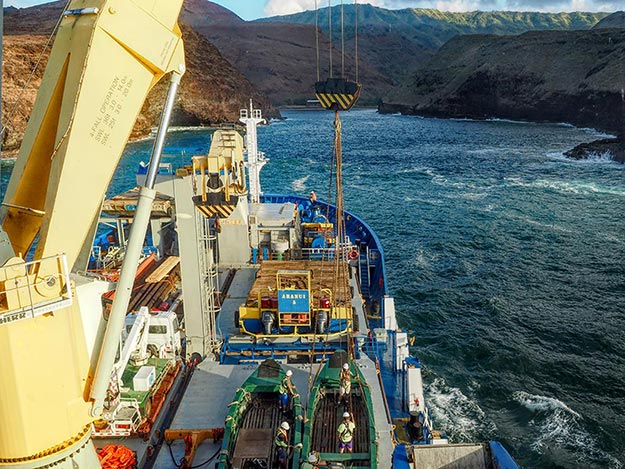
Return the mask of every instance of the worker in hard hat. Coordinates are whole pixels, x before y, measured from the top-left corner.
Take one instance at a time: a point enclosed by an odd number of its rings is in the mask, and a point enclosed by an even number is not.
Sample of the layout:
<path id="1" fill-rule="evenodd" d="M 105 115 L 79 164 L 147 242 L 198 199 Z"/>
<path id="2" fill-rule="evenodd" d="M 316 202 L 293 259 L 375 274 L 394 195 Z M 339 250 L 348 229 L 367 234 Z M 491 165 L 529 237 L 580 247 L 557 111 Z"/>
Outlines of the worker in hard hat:
<path id="1" fill-rule="evenodd" d="M 279 390 L 280 396 L 280 405 L 282 413 L 285 414 L 289 410 L 290 406 L 290 401 L 292 397 L 300 396 L 295 392 L 291 379 L 293 372 L 290 370 L 288 370 L 282 380 L 280 386 Z"/>
<path id="2" fill-rule="evenodd" d="M 310 452 L 305 462 L 300 465 L 300 469 L 316 469 L 322 466 L 326 466 L 329 464 L 325 461 L 321 461 L 317 452 Z"/>
<path id="3" fill-rule="evenodd" d="M 288 433 L 290 429 L 289 422 L 283 421 L 280 425 L 276 433 L 274 438 L 274 442 L 276 454 L 276 459 L 278 463 L 278 467 L 282 469 L 287 469 L 287 462 L 289 441 L 289 437 Z"/>
<path id="4" fill-rule="evenodd" d="M 337 433 L 339 445 L 339 453 L 345 453 L 343 452 L 353 453 L 353 439 L 354 433 L 356 426 L 352 415 L 348 412 L 343 412 L 343 420 L 337 429 Z"/>
<path id="5" fill-rule="evenodd" d="M 352 375 L 349 368 L 349 363 L 344 363 L 340 373 L 339 380 L 339 404 L 343 403 L 347 405 L 349 402 L 349 398 L 351 391 L 351 383 Z"/>

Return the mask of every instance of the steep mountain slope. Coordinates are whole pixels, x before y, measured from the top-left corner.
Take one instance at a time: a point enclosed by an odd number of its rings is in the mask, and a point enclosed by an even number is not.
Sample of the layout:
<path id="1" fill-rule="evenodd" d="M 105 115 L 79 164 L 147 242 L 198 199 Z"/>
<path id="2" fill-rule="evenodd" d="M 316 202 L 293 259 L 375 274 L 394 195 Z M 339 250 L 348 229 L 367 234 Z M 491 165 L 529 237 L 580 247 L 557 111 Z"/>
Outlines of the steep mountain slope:
<path id="1" fill-rule="evenodd" d="M 233 24 L 200 26 L 195 29 L 215 44 L 227 59 L 245 74 L 247 78 L 269 96 L 275 104 L 304 104 L 306 100 L 314 97 L 314 84 L 317 79 L 315 36 L 314 26 L 284 23 L 259 23 L 247 22 L 240 25 Z M 359 72 L 361 81 L 366 84 L 361 97 L 361 102 L 375 103 L 392 86 L 392 81 L 366 64 L 361 62 Z M 329 72 L 329 40 L 321 33 L 320 38 L 320 77 L 325 80 Z M 355 68 L 353 59 L 347 55 L 345 63 L 346 76 L 355 77 Z M 339 73 L 341 66 L 341 54 L 334 47 L 333 52 L 334 74 Z"/>
<path id="2" fill-rule="evenodd" d="M 618 28 L 625 28 L 625 11 L 618 11 L 604 18 L 595 25 L 593 29 Z"/>
<path id="3" fill-rule="evenodd" d="M 367 4 L 356 7 L 346 4 L 344 10 L 346 49 L 351 55 L 354 47 L 354 26 L 357 12 L 359 47 L 359 54 L 362 60 L 395 83 L 399 83 L 408 75 L 428 61 L 444 43 L 456 35 L 481 33 L 496 34 L 517 34 L 534 30 L 561 30 L 588 29 L 608 14 L 604 13 L 559 13 L 505 12 L 501 11 L 457 13 L 426 9 L 413 9 L 391 10 L 375 7 Z M 318 10 L 318 24 L 327 34 L 329 30 L 328 15 L 331 14 L 334 41 L 340 40 L 341 13 L 339 7 L 334 7 L 331 12 L 326 7 Z M 297 14 L 262 19 L 258 22 L 289 22 L 315 25 L 315 11 L 309 11 Z"/>
<path id="4" fill-rule="evenodd" d="M 382 111 L 397 111 L 432 116 L 486 118 L 493 117 L 539 121 L 568 122 L 576 125 L 593 127 L 612 132 L 621 132 L 624 124 L 622 90 L 625 86 L 625 29 L 596 29 L 588 31 L 553 31 L 531 32 L 516 36 L 473 35 L 455 37 L 443 46 L 430 62 L 423 66 L 403 90 L 399 106 L 387 105 L 381 106 Z"/>
<path id="5" fill-rule="evenodd" d="M 204 125 L 237 121 L 239 109 L 246 106 L 250 98 L 262 108 L 268 117 L 276 117 L 280 115 L 270 104 L 266 96 L 255 88 L 240 72 L 227 62 L 213 45 L 189 26 L 182 25 L 186 48 L 187 72 L 183 78 L 171 125 Z M 4 138 L 3 150 L 14 150 L 18 148 L 41 80 L 49 52 L 45 47 L 50 33 L 53 29 L 66 2 L 58 1 L 30 8 L 5 10 L 5 32 L 3 78 L 3 118 L 8 130 Z M 159 83 L 149 95 L 133 132 L 133 137 L 144 135 L 157 124 L 166 93 L 167 83 Z M 202 18 L 206 13 L 221 21 L 243 21 L 227 10 L 201 0 L 186 0 L 184 8 L 190 18 Z M 31 77 L 31 73 L 39 59 L 44 50 L 41 62 Z"/>

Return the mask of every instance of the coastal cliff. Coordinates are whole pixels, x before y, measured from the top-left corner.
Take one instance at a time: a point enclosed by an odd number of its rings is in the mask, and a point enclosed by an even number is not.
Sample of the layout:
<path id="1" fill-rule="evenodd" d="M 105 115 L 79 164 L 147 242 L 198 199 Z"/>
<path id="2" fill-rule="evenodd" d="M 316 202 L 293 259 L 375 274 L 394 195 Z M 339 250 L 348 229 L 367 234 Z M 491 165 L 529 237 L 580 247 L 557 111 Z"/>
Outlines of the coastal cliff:
<path id="1" fill-rule="evenodd" d="M 590 127 L 621 136 L 625 125 L 625 102 L 622 91 L 625 86 L 625 29 L 611 28 L 597 28 L 589 31 L 549 31 L 531 32 L 516 36 L 476 35 L 458 36 L 447 42 L 431 60 L 417 71 L 411 79 L 391 94 L 379 108 L 382 113 L 399 113 L 425 116 L 480 119 L 499 118 L 540 122 L 566 122 L 582 127 Z"/>
<path id="2" fill-rule="evenodd" d="M 419 69 L 409 82 L 391 96 L 387 103 L 379 107 L 381 112 L 399 112 L 439 117 L 500 118 L 535 121 L 564 122 L 615 133 L 623 128 L 623 100 L 621 96 L 625 67 L 625 29 L 597 29 L 588 31 L 551 31 L 531 32 L 516 36 L 477 35 L 457 36 L 446 43 L 432 60 Z"/>

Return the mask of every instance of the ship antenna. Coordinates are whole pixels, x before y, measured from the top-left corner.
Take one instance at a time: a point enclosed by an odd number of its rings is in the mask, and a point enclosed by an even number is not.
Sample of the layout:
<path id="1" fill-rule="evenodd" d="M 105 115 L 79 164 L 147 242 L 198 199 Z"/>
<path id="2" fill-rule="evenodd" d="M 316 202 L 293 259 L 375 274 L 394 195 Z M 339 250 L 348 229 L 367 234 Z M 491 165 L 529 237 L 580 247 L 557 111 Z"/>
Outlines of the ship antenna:
<path id="1" fill-rule="evenodd" d="M 266 159 L 263 152 L 258 151 L 257 126 L 261 123 L 265 123 L 260 109 L 254 109 L 252 99 L 250 99 L 250 105 L 249 109 L 240 109 L 240 122 L 246 125 L 246 145 L 247 159 L 246 166 L 248 167 L 249 181 L 249 194 L 251 203 L 259 203 L 262 193 L 260 181 L 260 172 L 262 167 L 270 160 Z"/>

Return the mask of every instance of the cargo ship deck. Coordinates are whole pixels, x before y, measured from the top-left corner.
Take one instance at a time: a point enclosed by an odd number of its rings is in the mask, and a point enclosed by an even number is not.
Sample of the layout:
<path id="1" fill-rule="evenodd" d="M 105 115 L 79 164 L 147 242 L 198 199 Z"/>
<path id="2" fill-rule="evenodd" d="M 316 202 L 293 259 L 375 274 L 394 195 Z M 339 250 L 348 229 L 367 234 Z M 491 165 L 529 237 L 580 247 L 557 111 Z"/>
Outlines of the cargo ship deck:
<path id="1" fill-rule="evenodd" d="M 195 369 L 170 427 L 171 430 L 222 428 L 237 389 L 257 367 L 262 360 L 271 357 L 269 349 L 264 349 L 255 357 L 249 357 L 249 363 L 226 364 L 216 360 L 204 360 Z M 232 279 L 217 319 L 217 329 L 226 338 L 252 343 L 250 336 L 242 335 L 234 324 L 235 313 L 239 307 L 247 301 L 258 274 L 259 266 L 238 269 Z M 377 429 L 379 461 L 390 461 L 393 451 L 392 428 L 382 388 L 382 383 L 376 369 L 376 365 L 364 352 L 355 361 L 370 386 Z M 298 392 L 302 403 L 308 403 L 309 383 L 312 383 L 320 365 L 307 363 L 291 363 L 288 357 L 284 359 L 274 356 L 282 365 L 284 369 L 293 371 L 292 381 Z M 177 464 L 184 454 L 184 441 L 174 441 L 169 448 L 164 444 L 153 467 L 163 469 L 172 467 L 172 454 Z M 215 443 L 211 440 L 206 440 L 199 447 L 193 464 L 198 466 L 220 451 L 221 442 Z M 354 292 L 352 304 L 361 324 L 367 324 L 355 275 L 348 281 Z M 334 445 L 335 429 L 328 433 L 328 446 Z M 221 283 L 227 278 L 227 270 L 221 269 L 220 274 Z M 355 336 L 355 340 L 366 338 L 366 334 L 361 332 Z M 289 341 L 293 342 L 295 338 L 281 338 L 280 342 Z M 337 407 L 328 407 L 328 412 L 337 412 Z M 328 421 L 334 421 L 337 417 L 328 415 Z M 332 267 L 331 262 L 323 263 Z"/>

